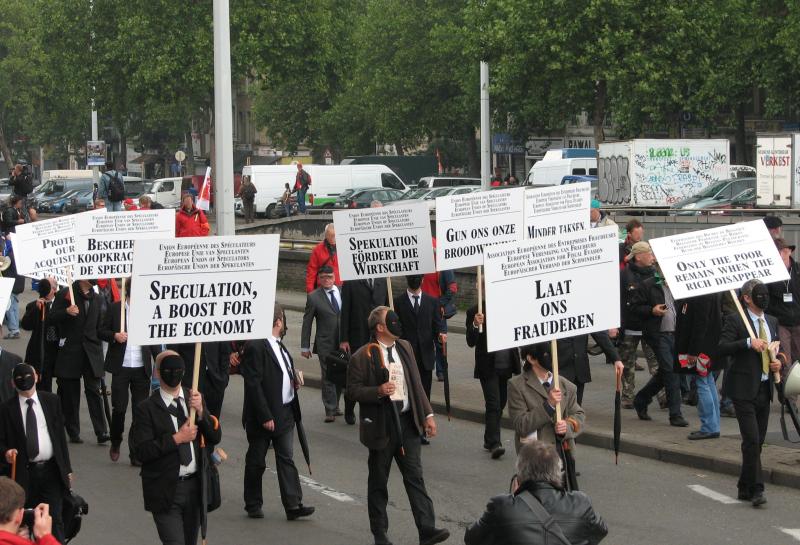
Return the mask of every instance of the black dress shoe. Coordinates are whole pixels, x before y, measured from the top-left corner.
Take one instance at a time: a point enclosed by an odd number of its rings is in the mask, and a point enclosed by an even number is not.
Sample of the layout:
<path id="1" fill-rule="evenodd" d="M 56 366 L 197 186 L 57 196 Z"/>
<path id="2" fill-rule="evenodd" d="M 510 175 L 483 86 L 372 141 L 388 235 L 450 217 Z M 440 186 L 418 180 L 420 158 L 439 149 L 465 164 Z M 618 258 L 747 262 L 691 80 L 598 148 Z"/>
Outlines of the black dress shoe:
<path id="1" fill-rule="evenodd" d="M 649 421 L 653 418 L 649 416 L 647 406 L 641 404 L 634 400 L 633 404 L 636 411 L 637 415 L 640 420 Z"/>
<path id="2" fill-rule="evenodd" d="M 69 438 L 69 442 L 75 444 L 82 444 L 83 442 L 83 440 L 79 437 L 81 436 L 72 436 Z"/>
<path id="3" fill-rule="evenodd" d="M 718 438 L 721 436 L 718 432 L 712 432 L 694 431 L 689 434 L 688 437 L 689 440 L 698 440 Z"/>
<path id="4" fill-rule="evenodd" d="M 670 417 L 669 420 L 671 426 L 682 427 L 688 427 L 688 423 L 683 416 L 679 415 L 679 416 Z"/>
<path id="5" fill-rule="evenodd" d="M 119 445 L 111 445 L 109 453 L 111 461 L 116 462 L 119 460 L 120 454 L 120 450 Z"/>
<path id="6" fill-rule="evenodd" d="M 344 417 L 345 421 L 348 425 L 354 425 L 355 423 L 355 417 L 354 413 L 345 413 Z"/>
<path id="7" fill-rule="evenodd" d="M 264 513 L 262 509 L 254 509 L 252 510 L 247 510 L 247 515 L 249 518 L 258 519 L 262 519 L 265 517 Z"/>
<path id="8" fill-rule="evenodd" d="M 422 531 L 420 537 L 420 545 L 433 545 L 447 540 L 450 536 L 449 530 L 445 529 L 430 528 Z"/>
<path id="9" fill-rule="evenodd" d="M 762 491 L 756 491 L 753 495 L 750 501 L 754 507 L 758 507 L 762 505 L 767 503 L 767 500 L 765 496 Z"/>
<path id="10" fill-rule="evenodd" d="M 315 512 L 315 508 L 311 506 L 303 506 L 301 503 L 297 508 L 291 509 L 286 510 L 286 514 L 287 520 L 291 521 L 303 517 L 309 516 Z"/>
<path id="11" fill-rule="evenodd" d="M 505 454 L 505 449 L 500 445 L 498 445 L 491 449 L 491 458 L 495 460 L 499 459 L 501 457 Z"/>
<path id="12" fill-rule="evenodd" d="M 421 435 L 421 444 L 424 445 L 430 445 L 430 441 L 423 435 L 422 437 Z"/>
<path id="13" fill-rule="evenodd" d="M 97 437 L 97 443 L 100 445 L 104 444 L 110 441 L 110 439 L 111 439 L 109 434 L 104 434 Z"/>
<path id="14" fill-rule="evenodd" d="M 373 534 L 374 536 L 374 544 L 377 545 L 393 545 L 391 541 L 389 541 L 389 540 L 385 534 Z"/>
<path id="15" fill-rule="evenodd" d="M 737 499 L 741 501 L 751 501 L 752 499 L 752 494 L 749 492 L 740 490 L 737 495 Z"/>

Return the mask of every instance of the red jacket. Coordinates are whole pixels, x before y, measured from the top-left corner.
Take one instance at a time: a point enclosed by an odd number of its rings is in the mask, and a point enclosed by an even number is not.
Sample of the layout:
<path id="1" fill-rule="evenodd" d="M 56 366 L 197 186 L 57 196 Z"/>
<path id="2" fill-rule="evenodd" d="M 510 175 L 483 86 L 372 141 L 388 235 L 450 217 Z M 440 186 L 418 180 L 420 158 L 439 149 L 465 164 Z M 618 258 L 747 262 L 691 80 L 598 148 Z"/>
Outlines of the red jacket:
<path id="1" fill-rule="evenodd" d="M 338 265 L 338 258 L 334 245 L 333 252 L 329 251 L 325 239 L 312 249 L 312 251 L 306 271 L 306 289 L 308 294 L 316 288 L 317 275 L 320 268 L 327 265 L 332 267 L 334 271 L 336 285 L 340 287 L 342 283 L 340 279 Z"/>
<path id="2" fill-rule="evenodd" d="M 202 210 L 195 208 L 188 212 L 181 208 L 176 213 L 176 220 L 175 237 L 199 237 L 208 236 L 210 229 L 206 216 Z"/>
<path id="3" fill-rule="evenodd" d="M 41 545 L 59 545 L 59 543 L 52 534 L 48 534 L 37 540 L 33 541 L 23 538 L 5 531 L 0 530 L 0 545 L 30 545 L 34 544 Z"/>

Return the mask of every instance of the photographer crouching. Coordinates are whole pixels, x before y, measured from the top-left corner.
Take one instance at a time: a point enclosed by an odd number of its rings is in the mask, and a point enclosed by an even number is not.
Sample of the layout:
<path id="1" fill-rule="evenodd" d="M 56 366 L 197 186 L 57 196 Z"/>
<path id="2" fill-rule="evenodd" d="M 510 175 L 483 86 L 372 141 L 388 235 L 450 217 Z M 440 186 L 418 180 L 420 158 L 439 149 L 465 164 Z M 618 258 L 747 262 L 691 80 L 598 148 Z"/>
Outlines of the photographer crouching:
<path id="1" fill-rule="evenodd" d="M 32 509 L 24 509 L 25 499 L 25 493 L 21 486 L 7 477 L 0 477 L 0 545 L 24 545 L 28 544 L 47 545 L 58 545 L 58 542 L 52 534 L 52 521 L 47 504 L 40 504 Z"/>

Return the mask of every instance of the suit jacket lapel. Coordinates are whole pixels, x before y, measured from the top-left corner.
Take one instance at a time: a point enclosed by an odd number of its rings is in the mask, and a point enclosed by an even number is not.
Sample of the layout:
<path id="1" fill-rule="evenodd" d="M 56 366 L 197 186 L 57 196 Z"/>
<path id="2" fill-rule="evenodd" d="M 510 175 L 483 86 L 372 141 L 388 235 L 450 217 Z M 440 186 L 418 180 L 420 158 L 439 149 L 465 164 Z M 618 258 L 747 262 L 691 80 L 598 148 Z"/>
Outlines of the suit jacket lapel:
<path id="1" fill-rule="evenodd" d="M 537 377 L 533 371 L 528 372 L 530 373 L 525 374 L 525 381 L 528 386 L 545 399 L 547 398 L 547 393 L 544 387 Z"/>

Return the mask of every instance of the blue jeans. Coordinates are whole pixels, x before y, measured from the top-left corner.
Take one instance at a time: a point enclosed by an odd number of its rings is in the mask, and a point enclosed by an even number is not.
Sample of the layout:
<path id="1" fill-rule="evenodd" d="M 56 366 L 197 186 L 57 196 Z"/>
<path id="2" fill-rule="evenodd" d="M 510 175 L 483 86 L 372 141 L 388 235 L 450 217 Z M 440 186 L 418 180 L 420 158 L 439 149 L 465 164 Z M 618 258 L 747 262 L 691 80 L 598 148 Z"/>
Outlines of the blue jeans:
<path id="1" fill-rule="evenodd" d="M 113 202 L 107 199 L 105 201 L 106 208 L 108 212 L 117 211 L 124 211 L 123 202 L 121 201 Z"/>
<path id="2" fill-rule="evenodd" d="M 639 408 L 644 409 L 648 406 L 654 396 L 664 387 L 666 394 L 670 418 L 681 416 L 681 404 L 680 377 L 673 370 L 673 363 L 675 359 L 675 342 L 673 333 L 661 332 L 656 336 L 645 335 L 645 341 L 653 347 L 659 365 L 656 374 L 652 376 L 648 383 L 637 393 L 634 399 L 634 405 Z"/>
<path id="3" fill-rule="evenodd" d="M 292 213 L 291 214 L 292 209 L 292 205 L 289 203 L 284 204 L 284 205 L 286 216 L 287 218 L 291 217 Z"/>
<path id="4" fill-rule="evenodd" d="M 714 374 L 710 372 L 706 377 L 696 376 L 695 381 L 697 389 L 698 413 L 701 423 L 700 431 L 708 433 L 720 433 L 720 410 L 719 399 Z"/>
<path id="5" fill-rule="evenodd" d="M 11 293 L 9 300 L 8 307 L 5 313 L 5 324 L 10 334 L 19 333 L 19 322 L 18 299 L 17 294 Z"/>
<path id="6" fill-rule="evenodd" d="M 306 211 L 306 198 L 307 188 L 302 190 L 302 188 L 298 190 L 298 195 L 297 200 L 299 212 L 304 214 Z"/>

